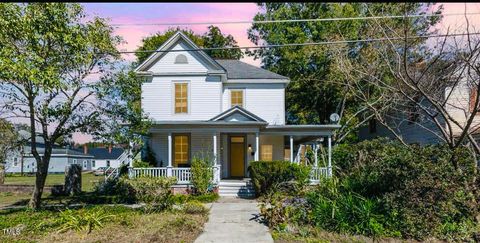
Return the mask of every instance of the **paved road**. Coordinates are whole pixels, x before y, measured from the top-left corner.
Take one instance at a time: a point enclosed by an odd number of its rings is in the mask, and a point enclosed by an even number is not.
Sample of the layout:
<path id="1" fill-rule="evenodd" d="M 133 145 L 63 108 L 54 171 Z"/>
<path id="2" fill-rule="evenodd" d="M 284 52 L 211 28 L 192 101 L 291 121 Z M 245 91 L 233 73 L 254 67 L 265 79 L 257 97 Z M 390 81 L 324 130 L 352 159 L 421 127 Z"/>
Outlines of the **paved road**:
<path id="1" fill-rule="evenodd" d="M 217 242 L 221 243 L 232 242 L 246 243 L 253 242 L 269 243 L 273 242 L 272 236 L 270 234 L 267 226 L 258 222 L 258 216 L 259 212 L 256 201 L 252 200 L 241 199 L 221 198 L 218 202 L 211 204 L 209 219 L 205 226 L 204 231 L 194 242 L 198 243 Z"/>

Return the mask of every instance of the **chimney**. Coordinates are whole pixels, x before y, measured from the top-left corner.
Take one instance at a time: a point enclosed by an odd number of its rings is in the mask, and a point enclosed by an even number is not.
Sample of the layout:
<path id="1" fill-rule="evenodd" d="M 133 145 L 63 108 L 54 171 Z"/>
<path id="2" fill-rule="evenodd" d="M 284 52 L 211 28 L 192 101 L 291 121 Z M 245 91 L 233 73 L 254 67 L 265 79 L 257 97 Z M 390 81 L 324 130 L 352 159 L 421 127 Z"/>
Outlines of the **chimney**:
<path id="1" fill-rule="evenodd" d="M 111 154 L 112 150 L 112 144 L 110 144 L 108 148 L 109 153 Z"/>
<path id="2" fill-rule="evenodd" d="M 83 147 L 84 154 L 88 154 L 88 148 L 86 144 L 84 144 Z"/>

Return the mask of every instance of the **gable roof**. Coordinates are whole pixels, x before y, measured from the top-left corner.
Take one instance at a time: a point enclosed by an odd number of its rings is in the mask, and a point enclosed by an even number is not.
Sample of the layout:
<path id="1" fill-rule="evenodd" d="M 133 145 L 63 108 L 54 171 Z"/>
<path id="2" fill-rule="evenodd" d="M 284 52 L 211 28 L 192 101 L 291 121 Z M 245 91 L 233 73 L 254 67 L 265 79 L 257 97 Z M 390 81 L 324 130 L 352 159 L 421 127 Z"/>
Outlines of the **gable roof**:
<path id="1" fill-rule="evenodd" d="M 180 31 L 178 31 L 158 48 L 156 52 L 152 53 L 148 58 L 133 70 L 138 73 L 146 72 L 148 68 L 156 62 L 160 58 L 164 55 L 180 41 L 182 40 L 188 45 L 190 49 L 199 49 L 199 47 L 184 34 Z M 203 59 L 215 69 L 213 70 L 219 70 L 223 72 L 225 71 L 217 62 L 203 51 L 195 51 L 195 53 L 198 53 L 201 57 Z"/>
<path id="2" fill-rule="evenodd" d="M 243 62 L 238 60 L 222 59 L 215 59 L 216 62 L 226 70 L 228 79 L 281 79 L 288 80 L 289 78 L 275 73 L 262 68 L 257 67 Z"/>
<path id="3" fill-rule="evenodd" d="M 266 121 L 252 113 L 247 110 L 243 108 L 238 106 L 235 106 L 231 108 L 210 119 L 210 121 L 219 121 L 223 120 L 228 117 L 236 113 L 238 113 L 247 118 L 248 118 L 253 121 L 262 123 L 266 123 Z"/>
<path id="4" fill-rule="evenodd" d="M 112 148 L 111 153 L 109 153 L 108 148 L 89 148 L 88 150 L 88 154 L 90 154 L 94 156 L 94 159 L 100 160 L 109 159 L 113 160 L 117 159 L 123 154 L 124 150 L 123 148 Z"/>

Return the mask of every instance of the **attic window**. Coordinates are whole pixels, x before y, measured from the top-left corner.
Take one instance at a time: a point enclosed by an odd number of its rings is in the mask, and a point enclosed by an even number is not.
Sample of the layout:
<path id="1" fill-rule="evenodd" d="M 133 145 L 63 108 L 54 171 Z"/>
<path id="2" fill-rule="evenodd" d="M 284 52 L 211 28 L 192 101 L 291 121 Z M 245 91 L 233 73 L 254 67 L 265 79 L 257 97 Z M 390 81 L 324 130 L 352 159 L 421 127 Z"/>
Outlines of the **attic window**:
<path id="1" fill-rule="evenodd" d="M 188 61 L 186 56 L 182 54 L 180 54 L 176 56 L 175 60 L 175 64 L 188 64 Z"/>

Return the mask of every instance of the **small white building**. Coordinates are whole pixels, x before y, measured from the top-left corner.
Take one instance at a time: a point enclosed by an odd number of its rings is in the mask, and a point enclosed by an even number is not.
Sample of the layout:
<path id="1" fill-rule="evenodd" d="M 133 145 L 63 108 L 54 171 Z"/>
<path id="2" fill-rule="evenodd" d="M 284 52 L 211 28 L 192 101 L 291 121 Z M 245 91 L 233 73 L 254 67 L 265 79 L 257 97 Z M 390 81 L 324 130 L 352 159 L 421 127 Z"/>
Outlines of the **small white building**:
<path id="1" fill-rule="evenodd" d="M 108 167 L 117 168 L 126 161 L 127 150 L 120 148 L 112 148 L 112 146 L 101 148 L 84 148 L 84 153 L 89 154 L 93 156 L 92 169 L 94 170 L 100 167 Z"/>

